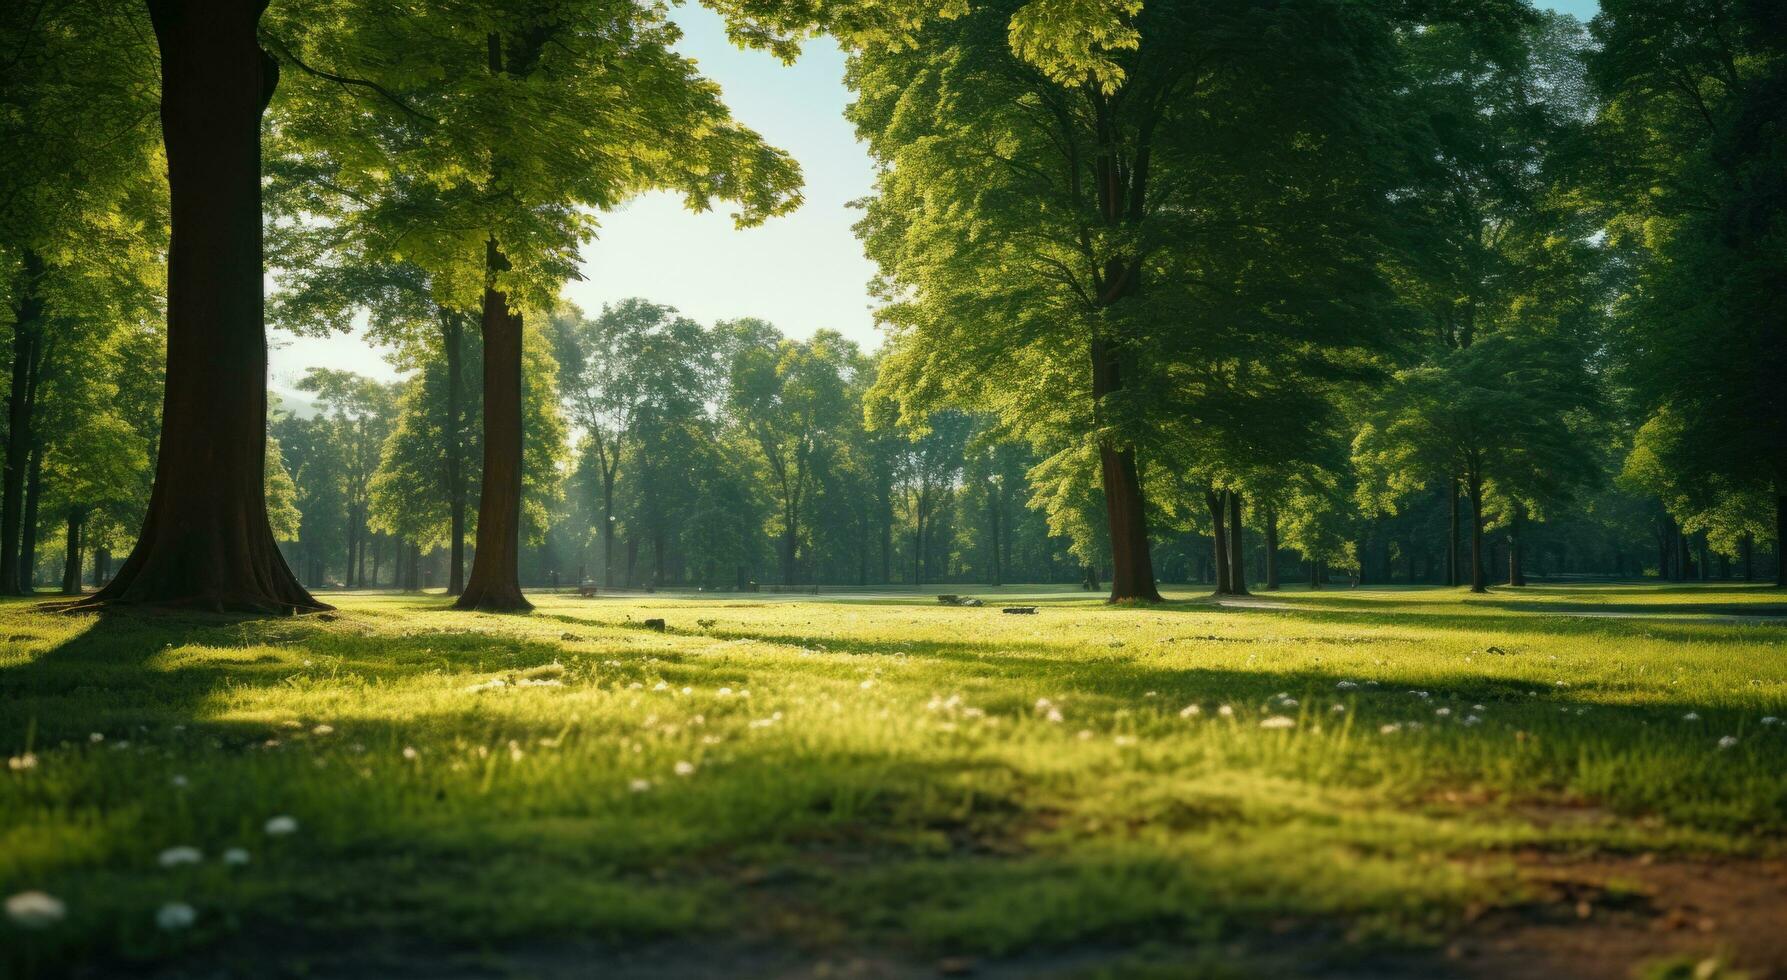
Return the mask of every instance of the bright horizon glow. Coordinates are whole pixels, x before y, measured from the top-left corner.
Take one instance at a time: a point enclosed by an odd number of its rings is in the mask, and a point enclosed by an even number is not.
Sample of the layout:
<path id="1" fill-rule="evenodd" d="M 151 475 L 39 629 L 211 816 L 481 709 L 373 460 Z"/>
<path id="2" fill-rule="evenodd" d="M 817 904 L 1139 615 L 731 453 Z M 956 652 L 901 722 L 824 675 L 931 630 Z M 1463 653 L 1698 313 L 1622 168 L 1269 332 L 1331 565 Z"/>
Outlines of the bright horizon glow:
<path id="1" fill-rule="evenodd" d="M 792 155 L 803 167 L 805 203 L 799 211 L 750 230 L 734 230 L 725 204 L 707 214 L 688 213 L 674 195 L 652 192 L 600 217 L 599 237 L 582 249 L 582 281 L 568 283 L 563 295 L 589 312 L 631 296 L 667 305 L 702 323 L 748 316 L 764 318 L 792 337 L 805 338 L 822 328 L 836 329 L 868 350 L 880 346 L 867 285 L 874 272 L 851 228 L 861 214 L 847 205 L 871 192 L 874 166 L 842 114 L 852 96 L 843 83 L 844 55 L 829 37 L 808 42 L 798 63 L 787 67 L 765 52 L 739 50 L 726 39 L 721 17 L 692 3 L 673 10 L 672 17 L 685 31 L 677 49 L 697 62 L 703 74 L 720 84 L 734 117 Z M 386 381 L 400 376 L 358 333 L 306 339 L 274 329 L 270 369 L 271 386 L 290 401 L 297 380 L 313 365 L 347 369 Z M 1557 0 L 1539 5 L 1588 19 L 1599 9 L 1596 0 Z"/>

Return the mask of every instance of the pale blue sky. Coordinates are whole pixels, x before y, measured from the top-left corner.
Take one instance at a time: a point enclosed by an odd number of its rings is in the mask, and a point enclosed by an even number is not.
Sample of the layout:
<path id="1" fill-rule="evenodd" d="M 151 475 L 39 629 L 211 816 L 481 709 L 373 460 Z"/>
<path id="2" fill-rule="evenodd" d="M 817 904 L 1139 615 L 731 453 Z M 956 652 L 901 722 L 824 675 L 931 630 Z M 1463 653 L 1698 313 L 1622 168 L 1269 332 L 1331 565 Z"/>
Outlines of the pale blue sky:
<path id="1" fill-rule="evenodd" d="M 767 318 L 791 336 L 805 337 L 822 328 L 837 329 L 869 349 L 880 345 L 865 285 L 873 272 L 850 228 L 859 214 L 846 204 L 869 193 L 872 181 L 871 162 L 841 114 L 850 97 L 841 80 L 845 58 L 829 38 L 810 43 L 795 66 L 784 66 L 765 53 L 737 50 L 726 39 L 718 16 L 692 3 L 674 12 L 686 35 L 679 48 L 698 62 L 704 74 L 720 83 L 733 115 L 797 158 L 805 173 L 805 204 L 799 212 L 747 231 L 734 231 L 724 209 L 703 215 L 689 214 L 673 196 L 651 193 L 602 218 L 600 238 L 583 249 L 582 281 L 569 284 L 566 296 L 588 310 L 634 295 L 672 306 L 702 322 L 744 316 Z M 396 375 L 356 334 L 316 340 L 275 333 L 272 361 L 273 387 L 285 390 L 312 364 L 346 368 L 384 378 Z M 1596 0 L 1557 0 L 1546 5 L 1586 18 L 1596 12 Z"/>

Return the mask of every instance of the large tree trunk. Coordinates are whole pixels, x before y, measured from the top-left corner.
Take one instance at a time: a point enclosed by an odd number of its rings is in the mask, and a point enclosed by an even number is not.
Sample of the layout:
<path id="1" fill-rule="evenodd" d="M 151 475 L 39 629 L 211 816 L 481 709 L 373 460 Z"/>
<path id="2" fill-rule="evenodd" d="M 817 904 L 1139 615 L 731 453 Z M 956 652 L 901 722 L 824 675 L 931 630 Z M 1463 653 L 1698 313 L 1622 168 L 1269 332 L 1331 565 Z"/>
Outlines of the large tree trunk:
<path id="1" fill-rule="evenodd" d="M 41 443 L 31 448 L 27 471 L 19 559 L 19 580 L 23 592 L 28 595 L 35 593 L 39 519 L 42 490 L 43 447 Z"/>
<path id="2" fill-rule="evenodd" d="M 80 508 L 70 508 L 67 514 L 66 524 L 64 572 L 60 589 L 64 595 L 77 596 L 82 593 L 81 577 L 82 573 L 82 555 L 85 514 Z"/>
<path id="3" fill-rule="evenodd" d="M 277 80 L 277 66 L 258 46 L 256 33 L 265 0 L 149 0 L 148 6 L 161 54 L 162 88 L 161 111 L 168 164 L 172 228 L 168 265 L 167 367 L 161 438 L 154 487 L 138 543 L 111 583 L 81 606 L 146 604 L 279 613 L 325 609 L 296 581 L 276 546 L 264 506 L 264 479 L 267 397 L 267 354 L 263 302 L 260 122 Z"/>
<path id="4" fill-rule="evenodd" d="M 522 371 L 523 324 L 521 315 L 509 308 L 507 295 L 495 288 L 494 275 L 508 267 L 493 238 L 487 241 L 486 268 L 491 280 L 485 291 L 482 328 L 484 363 L 484 466 L 473 565 L 464 591 L 455 604 L 455 608 L 502 612 L 525 612 L 533 608 L 522 594 L 518 579 L 520 515 L 523 458 Z"/>
<path id="5" fill-rule="evenodd" d="M 103 587 L 109 576 L 111 557 L 110 548 L 103 544 L 94 549 L 93 570 L 92 582 L 95 588 Z"/>
<path id="6" fill-rule="evenodd" d="M 1229 544 L 1229 571 L 1230 587 L 1233 595 L 1249 595 L 1245 570 L 1245 548 L 1244 526 L 1242 518 L 1242 500 L 1240 492 L 1232 490 L 1226 493 L 1229 516 L 1228 526 Z"/>
<path id="7" fill-rule="evenodd" d="M 43 305 L 36 283 L 44 268 L 36 252 L 27 250 L 23 256 L 24 284 L 14 309 L 15 317 L 12 342 L 11 382 L 9 387 L 7 440 L 4 460 L 0 467 L 0 594 L 21 594 L 26 589 L 19 576 L 25 478 L 29 450 L 33 443 L 31 401 L 32 377 L 39 362 Z"/>
<path id="8" fill-rule="evenodd" d="M 1754 535 L 1747 532 L 1741 537 L 1740 548 L 1742 575 L 1744 582 L 1753 581 L 1754 573 L 1753 555 L 1754 551 Z"/>
<path id="9" fill-rule="evenodd" d="M 1280 588 L 1278 565 L 1279 540 L 1278 535 L 1278 522 L 1275 508 L 1268 507 L 1265 514 L 1265 532 L 1266 542 L 1265 565 L 1265 590 L 1274 591 Z"/>
<path id="10" fill-rule="evenodd" d="M 1488 591 L 1486 581 L 1483 548 L 1482 484 L 1480 479 L 1474 476 L 1468 480 L 1468 488 L 1471 511 L 1471 539 L 1470 560 L 1471 564 L 1470 589 L 1472 593 L 1484 593 Z"/>
<path id="11" fill-rule="evenodd" d="M 462 595 L 464 588 L 464 553 L 467 494 L 463 462 L 464 453 L 463 382 L 463 326 L 457 312 L 443 312 L 441 316 L 448 375 L 445 431 L 448 453 L 446 468 L 450 509 L 449 556 L 447 595 L 454 596 Z"/>
<path id="12" fill-rule="evenodd" d="M 1122 448 L 1102 439 L 1099 446 L 1102 482 L 1109 532 L 1112 566 L 1110 601 L 1138 600 L 1150 602 L 1161 601 L 1153 571 L 1147 530 L 1145 497 L 1133 448 Z M 1094 339 L 1091 349 L 1093 379 L 1092 392 L 1095 404 L 1123 389 L 1117 354 L 1105 341 Z"/>
<path id="13" fill-rule="evenodd" d="M 1215 491 L 1205 491 L 1206 503 L 1211 515 L 1213 528 L 1212 535 L 1213 567 L 1215 579 L 1214 594 L 1219 595 L 1226 595 L 1231 593 L 1229 554 L 1225 524 L 1226 520 L 1224 503 L 1222 494 Z"/>

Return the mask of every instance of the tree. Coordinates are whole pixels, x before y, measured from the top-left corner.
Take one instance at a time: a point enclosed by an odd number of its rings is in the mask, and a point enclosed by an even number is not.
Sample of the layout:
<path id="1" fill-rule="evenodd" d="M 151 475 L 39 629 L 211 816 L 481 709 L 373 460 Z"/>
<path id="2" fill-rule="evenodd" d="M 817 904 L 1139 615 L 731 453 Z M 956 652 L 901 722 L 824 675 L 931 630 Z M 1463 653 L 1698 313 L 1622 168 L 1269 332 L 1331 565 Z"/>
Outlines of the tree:
<path id="1" fill-rule="evenodd" d="M 797 204 L 798 170 L 788 158 L 730 120 L 715 88 L 669 48 L 677 38 L 661 7 L 626 4 L 619 7 L 549 0 L 520 3 L 473 2 L 446 9 L 370 11 L 342 0 L 293 4 L 277 27 L 282 55 L 302 73 L 306 111 L 292 120 L 292 140 L 340 161 L 329 176 L 344 195 L 371 210 L 393 208 L 415 219 L 401 252 L 449 287 L 444 306 L 482 309 L 485 456 L 474 563 L 459 608 L 525 611 L 517 577 L 523 477 L 523 309 L 549 310 L 558 286 L 574 273 L 575 247 L 595 231 L 591 213 L 652 187 L 676 190 L 698 211 L 718 199 L 739 201 L 738 224 L 754 224 Z"/>
<path id="2" fill-rule="evenodd" d="M 728 364 L 727 410 L 747 434 L 770 481 L 777 504 L 775 516 L 783 585 L 795 584 L 810 494 L 815 484 L 821 455 L 830 451 L 835 434 L 850 415 L 849 372 L 859 356 L 855 346 L 833 331 L 819 331 L 807 342 L 788 340 L 766 322 L 747 319 L 716 324 Z"/>
<path id="3" fill-rule="evenodd" d="M 658 469 L 672 460 L 665 447 L 643 447 L 636 427 L 642 420 L 655 427 L 654 437 L 666 435 L 680 423 L 699 413 L 705 386 L 714 376 L 713 352 L 702 328 L 668 307 L 631 299 L 605 308 L 597 318 L 586 318 L 574 307 L 561 307 L 551 321 L 565 400 L 572 422 L 583 431 L 601 508 L 596 517 L 602 547 L 600 585 L 613 586 L 614 536 L 616 532 L 615 485 L 625 457 L 637 450 L 661 454 L 643 462 Z"/>
<path id="4" fill-rule="evenodd" d="M 1039 47 L 1010 44 L 1035 11 L 1014 3 L 990 4 L 957 19 L 923 26 L 911 47 L 866 47 L 853 58 L 848 80 L 860 96 L 850 115 L 883 168 L 860 233 L 880 268 L 893 349 L 882 381 L 915 418 L 946 404 L 992 413 L 1013 432 L 1058 454 L 1046 473 L 1077 481 L 1066 460 L 1092 460 L 1104 495 L 1114 599 L 1157 600 L 1147 530 L 1151 506 L 1142 481 L 1148 458 L 1168 456 L 1188 429 L 1218 422 L 1208 387 L 1233 388 L 1259 355 L 1320 352 L 1338 325 L 1374 333 L 1372 318 L 1333 316 L 1374 284 L 1370 213 L 1384 197 L 1369 157 L 1391 26 L 1381 13 L 1346 4 L 1219 5 L 1156 0 L 1124 16 L 1125 43 L 1108 52 L 1107 75 L 1038 70 Z M 1079 494 L 1065 486 L 1051 498 L 1066 505 Z M 1341 348 L 1361 343 L 1341 333 Z"/>
<path id="5" fill-rule="evenodd" d="M 1724 0 L 1676 4 L 1650 0 L 1608 0 L 1591 26 L 1599 47 L 1590 59 L 1591 77 L 1606 102 L 1594 128 L 1603 167 L 1587 184 L 1606 217 L 1609 242 L 1633 254 L 1637 273 L 1616 305 L 1618 373 L 1645 425 L 1636 448 L 1652 458 L 1638 469 L 1682 523 L 1712 526 L 1767 501 L 1777 553 L 1776 584 L 1787 587 L 1787 548 L 1781 544 L 1787 519 L 1787 411 L 1780 379 L 1787 373 L 1786 279 L 1781 275 L 1780 243 L 1787 230 L 1787 136 L 1787 24 L 1778 4 Z"/>
<path id="6" fill-rule="evenodd" d="M 196 0 L 148 0 L 149 17 L 161 55 L 161 120 L 169 177 L 171 236 L 168 258 L 168 356 L 162 427 L 154 487 L 137 545 L 111 583 L 81 604 L 87 607 L 148 604 L 288 613 L 323 608 L 296 582 L 279 552 L 265 512 L 264 479 L 267 409 L 261 213 L 260 123 L 278 79 L 278 69 L 258 46 L 257 33 L 263 2 L 201 3 Z"/>
<path id="7" fill-rule="evenodd" d="M 346 510 L 346 541 L 345 582 L 351 587 L 364 587 L 372 484 L 383 450 L 393 426 L 397 398 L 392 387 L 348 371 L 312 367 L 298 383 L 299 390 L 313 393 L 328 426 L 327 437 L 340 448 L 342 492 Z"/>
<path id="8" fill-rule="evenodd" d="M 1468 348 L 1443 353 L 1425 366 L 1401 372 L 1355 440 L 1354 459 L 1363 476 L 1358 499 L 1367 509 L 1393 512 L 1399 501 L 1424 488 L 1433 474 L 1458 474 L 1471 509 L 1470 587 L 1473 592 L 1487 592 L 1483 538 L 1493 494 L 1506 508 L 1505 520 L 1517 523 L 1542 506 L 1566 499 L 1577 486 L 1593 481 L 1593 454 L 1587 450 L 1583 418 L 1594 406 L 1595 386 L 1584 370 L 1582 356 L 1552 337 L 1524 336 L 1510 330 L 1482 338 Z"/>
<path id="9" fill-rule="evenodd" d="M 0 455 L 0 594 L 28 591 L 35 559 L 36 505 L 41 494 L 47 430 L 39 414 L 55 365 L 80 365 L 82 352 L 103 345 L 111 329 L 158 305 L 162 286 L 159 252 L 164 245 L 165 193 L 156 175 L 160 169 L 154 129 L 155 68 L 153 51 L 138 40 L 148 32 L 140 7 L 49 1 L 10 5 L 0 13 L 0 38 L 8 55 L 0 64 L 0 258 L 0 330 L 7 369 L 0 377 L 7 391 L 4 453 Z"/>

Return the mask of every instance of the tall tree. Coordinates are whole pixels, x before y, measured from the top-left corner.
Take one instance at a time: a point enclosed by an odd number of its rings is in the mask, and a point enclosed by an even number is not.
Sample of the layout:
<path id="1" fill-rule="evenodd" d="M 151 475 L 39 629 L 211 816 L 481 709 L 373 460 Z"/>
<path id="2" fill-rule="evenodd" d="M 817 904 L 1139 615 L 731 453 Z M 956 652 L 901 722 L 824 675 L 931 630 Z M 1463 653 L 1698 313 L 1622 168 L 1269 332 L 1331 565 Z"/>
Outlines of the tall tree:
<path id="1" fill-rule="evenodd" d="M 1779 4 L 1734 0 L 1667 3 L 1660 0 L 1608 0 L 1591 26 L 1599 45 L 1591 60 L 1591 75 L 1606 104 L 1595 126 L 1603 172 L 1589 186 L 1600 195 L 1611 241 L 1636 256 L 1637 274 L 1616 307 L 1621 377 L 1646 423 L 1641 447 L 1654 461 L 1652 487 L 1664 493 L 1674 518 L 1686 524 L 1709 523 L 1714 512 L 1742 513 L 1758 498 L 1772 514 L 1777 585 L 1787 584 L 1787 397 L 1780 379 L 1787 374 L 1787 287 L 1779 245 L 1787 233 L 1787 131 L 1787 18 Z"/>
<path id="2" fill-rule="evenodd" d="M 1142 482 L 1148 456 L 1163 457 L 1185 429 L 1212 422 L 1203 382 L 1246 372 L 1248 357 L 1225 351 L 1224 339 L 1293 335 L 1327 284 L 1374 280 L 1369 264 L 1347 258 L 1371 239 L 1345 211 L 1382 196 L 1369 192 L 1374 168 L 1364 163 L 1390 28 L 1379 12 L 1348 4 L 1238 5 L 1158 0 L 1125 12 L 1125 44 L 1107 54 L 1114 71 L 1104 74 L 1038 69 L 1039 49 L 1011 42 L 1036 11 L 1016 3 L 988 4 L 955 20 L 927 24 L 910 47 L 865 47 L 853 58 L 848 80 L 860 95 L 851 116 L 883 168 L 860 233 L 882 270 L 893 347 L 884 381 L 916 416 L 947 403 L 988 411 L 1034 444 L 1065 453 L 1046 472 L 1075 479 L 1063 462 L 1090 457 L 1104 497 L 1113 599 L 1158 600 L 1149 550 L 1149 499 Z M 1270 286 L 1285 286 L 1290 315 L 1260 302 Z M 1320 333 L 1271 349 L 1316 351 Z M 1280 257 L 1317 258 L 1305 271 Z"/>

